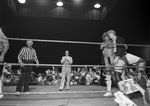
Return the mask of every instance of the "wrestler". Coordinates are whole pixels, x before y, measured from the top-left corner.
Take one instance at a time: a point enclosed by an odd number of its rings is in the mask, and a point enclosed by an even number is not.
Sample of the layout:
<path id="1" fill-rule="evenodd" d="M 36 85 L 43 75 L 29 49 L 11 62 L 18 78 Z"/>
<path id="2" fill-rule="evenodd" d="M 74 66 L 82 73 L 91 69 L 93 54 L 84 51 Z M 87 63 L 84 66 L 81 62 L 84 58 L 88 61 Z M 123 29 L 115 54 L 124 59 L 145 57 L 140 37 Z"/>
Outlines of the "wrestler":
<path id="1" fill-rule="evenodd" d="M 150 85 L 150 81 L 147 76 L 145 70 L 146 64 L 145 60 L 140 57 L 134 55 L 129 53 L 126 53 L 125 58 L 126 59 L 122 61 L 124 61 L 126 65 L 131 65 L 135 66 L 136 70 L 134 73 L 134 76 L 135 74 L 137 78 L 132 77 L 134 80 L 136 86 L 139 90 L 143 96 L 144 103 L 147 104 L 148 101 L 150 101 L 150 96 L 149 98 L 147 94 L 150 94 L 150 93 L 147 89 L 147 85 Z"/>
<path id="2" fill-rule="evenodd" d="M 124 67 L 122 67 L 126 64 L 120 59 L 124 58 L 124 56 L 126 52 L 127 46 L 123 45 L 115 45 L 118 44 L 125 44 L 124 39 L 121 37 L 116 35 L 116 32 L 113 30 L 109 30 L 106 34 L 112 39 L 113 43 L 114 55 L 115 55 L 114 62 L 113 61 L 114 66 L 117 66 L 115 67 L 114 68 L 114 75 L 117 81 L 118 82 L 122 80 L 121 77 L 122 73 L 124 69 Z M 109 84 L 105 84 L 108 86 L 106 87 L 111 89 L 112 84 L 111 81 L 111 77 L 110 76 L 107 80 L 107 82 L 111 82 Z M 111 92 L 107 92 L 103 95 L 106 96 L 112 96 L 112 93 Z"/>
<path id="3" fill-rule="evenodd" d="M 5 55 L 7 52 L 9 48 L 9 44 L 8 39 L 5 38 L 7 38 L 4 34 L 1 29 L 1 26 L 0 28 L 0 62 L 1 64 L 4 60 Z M 0 93 L 2 93 L 2 84 L 1 79 L 2 73 L 3 65 L 0 65 Z M 3 94 L 0 94 L 0 100 L 3 96 Z"/>
<path id="4" fill-rule="evenodd" d="M 112 96 L 111 90 L 111 86 L 110 86 L 112 82 L 111 80 L 112 68 L 110 67 L 113 63 L 114 57 L 113 45 L 113 41 L 109 38 L 108 34 L 105 32 L 104 34 L 103 32 L 102 38 L 104 42 L 103 41 L 100 47 L 100 49 L 104 50 L 102 52 L 104 57 L 105 67 L 106 65 L 105 72 L 105 77 L 106 75 L 105 81 L 106 79 L 107 93 L 103 95 L 105 96 L 109 96 L 107 95 Z M 110 59 L 110 63 L 109 61 Z"/>

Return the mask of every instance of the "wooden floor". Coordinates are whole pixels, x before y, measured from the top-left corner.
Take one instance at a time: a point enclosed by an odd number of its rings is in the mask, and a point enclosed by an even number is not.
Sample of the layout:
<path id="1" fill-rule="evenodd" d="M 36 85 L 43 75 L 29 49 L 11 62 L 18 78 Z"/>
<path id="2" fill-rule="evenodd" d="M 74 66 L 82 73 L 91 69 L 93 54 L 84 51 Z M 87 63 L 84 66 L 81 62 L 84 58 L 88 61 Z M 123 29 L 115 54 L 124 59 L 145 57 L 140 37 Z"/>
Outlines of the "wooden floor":
<path id="1" fill-rule="evenodd" d="M 0 100 L 0 106 L 117 106 L 113 100 L 114 100 L 114 97 L 103 97 L 104 92 L 106 89 L 106 87 L 96 85 L 88 86 L 71 86 L 69 91 L 67 91 L 64 89 L 63 91 L 59 91 L 59 87 L 57 86 L 40 86 L 34 85 L 36 86 L 30 86 L 30 92 L 55 92 L 57 93 L 39 94 L 34 94 L 15 96 L 17 95 L 3 95 L 5 96 L 1 99 Z M 6 93 L 14 93 L 16 88 L 16 86 L 3 86 L 3 92 Z M 142 96 L 135 96 L 135 97 L 131 99 L 139 106 L 147 106 L 143 104 Z M 73 92 L 76 91 L 102 91 L 103 92 L 94 93 L 66 93 L 69 92 Z M 119 89 L 113 88 L 113 91 L 117 91 Z M 61 92 L 67 92 L 65 93 L 59 93 Z"/>

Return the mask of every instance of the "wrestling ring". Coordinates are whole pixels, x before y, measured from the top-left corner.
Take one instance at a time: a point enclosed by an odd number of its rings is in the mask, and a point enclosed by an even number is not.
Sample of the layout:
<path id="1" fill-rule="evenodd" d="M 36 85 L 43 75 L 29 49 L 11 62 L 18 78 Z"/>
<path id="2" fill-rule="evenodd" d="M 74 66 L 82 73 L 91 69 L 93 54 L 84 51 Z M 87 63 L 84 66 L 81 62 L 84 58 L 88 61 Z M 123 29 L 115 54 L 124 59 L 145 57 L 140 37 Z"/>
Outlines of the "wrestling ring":
<path id="1" fill-rule="evenodd" d="M 116 106 L 118 105 L 114 103 L 114 97 L 103 97 L 103 95 L 106 91 L 106 87 L 105 86 L 95 85 L 84 85 L 70 86 L 70 90 L 68 92 L 67 90 L 59 91 L 59 86 L 38 86 L 36 85 L 32 86 L 32 85 L 28 88 L 30 88 L 30 92 L 26 93 L 21 93 L 21 95 L 20 96 L 16 96 L 15 90 L 16 86 L 2 86 L 4 98 L 0 99 L 0 106 Z M 15 38 L 8 38 L 8 40 L 15 40 L 24 41 L 31 40 L 37 42 L 43 42 L 52 43 L 50 42 L 57 43 L 71 43 L 75 44 L 94 45 L 100 45 L 101 43 L 94 42 L 90 42 L 70 41 L 50 40 L 33 39 Z M 138 97 L 133 99 L 132 100 L 139 106 L 144 106 L 144 105 L 143 101 L 141 95 L 140 97 L 138 93 L 134 95 Z M 71 65 L 71 67 L 100 67 L 102 68 L 106 66 L 104 65 Z M 38 66 L 49 66 L 62 67 L 62 65 L 60 64 L 38 64 Z M 0 65 L 4 65 L 19 66 L 21 65 L 17 63 L 0 63 Z M 146 47 L 150 47 L 150 45 L 139 45 L 127 44 L 125 45 L 131 46 Z M 113 87 L 111 92 L 115 92 L 119 90 L 118 88 Z M 26 65 L 36 66 L 36 64 L 23 64 Z M 146 66 L 145 68 L 150 68 L 150 66 Z M 127 67 L 134 67 L 132 66 L 124 66 Z M 147 105 L 145 105 L 145 106 L 149 106 Z M 114 66 L 109 66 L 112 67 Z"/>

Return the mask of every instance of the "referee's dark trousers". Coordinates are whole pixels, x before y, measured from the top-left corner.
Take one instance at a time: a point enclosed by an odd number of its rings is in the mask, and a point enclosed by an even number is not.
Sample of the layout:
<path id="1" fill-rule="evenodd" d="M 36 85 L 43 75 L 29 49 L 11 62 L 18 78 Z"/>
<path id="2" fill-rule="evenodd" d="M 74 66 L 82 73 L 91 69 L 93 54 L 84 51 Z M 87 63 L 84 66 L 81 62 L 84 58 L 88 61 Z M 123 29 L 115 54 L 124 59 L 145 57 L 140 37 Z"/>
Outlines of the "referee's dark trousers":
<path id="1" fill-rule="evenodd" d="M 30 80 L 31 72 L 33 68 L 33 66 L 29 66 L 25 65 L 26 66 L 21 67 L 21 75 L 19 81 L 18 80 L 16 91 L 18 92 L 22 92 L 23 89 L 23 92 L 28 92 L 29 90 L 29 86 Z M 34 62 L 30 60 L 30 61 L 23 60 L 22 62 L 25 64 L 31 64 Z"/>

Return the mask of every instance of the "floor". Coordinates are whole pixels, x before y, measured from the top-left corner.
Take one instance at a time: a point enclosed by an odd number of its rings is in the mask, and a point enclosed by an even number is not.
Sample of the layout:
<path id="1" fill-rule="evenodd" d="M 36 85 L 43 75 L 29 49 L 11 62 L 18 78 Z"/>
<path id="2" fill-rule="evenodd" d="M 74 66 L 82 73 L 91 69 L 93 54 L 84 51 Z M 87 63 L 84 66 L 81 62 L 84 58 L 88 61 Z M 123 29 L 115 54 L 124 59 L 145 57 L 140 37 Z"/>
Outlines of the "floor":
<path id="1" fill-rule="evenodd" d="M 114 101 L 114 97 L 103 97 L 104 92 L 105 94 L 106 87 L 104 86 L 95 85 L 85 86 L 87 85 L 79 86 L 71 86 L 69 91 L 67 91 L 64 89 L 63 91 L 59 91 L 59 87 L 57 86 L 41 86 L 33 85 L 35 86 L 30 86 L 30 92 L 33 94 L 23 94 L 19 96 L 14 95 L 16 86 L 3 86 L 3 93 L 11 93 L 9 94 L 4 94 L 4 96 L 1 100 L 0 98 L 0 106 L 117 106 L 117 105 Z M 146 106 L 148 105 L 144 105 L 142 98 L 143 97 L 138 94 L 134 94 L 136 95 L 132 98 L 132 101 L 136 103 L 139 106 Z M 118 90 L 117 88 L 113 88 L 113 92 L 117 91 Z"/>

